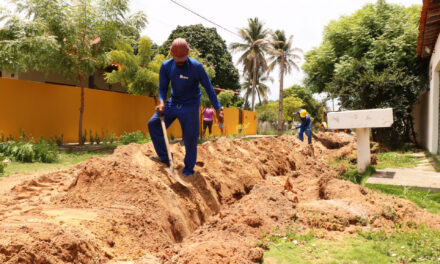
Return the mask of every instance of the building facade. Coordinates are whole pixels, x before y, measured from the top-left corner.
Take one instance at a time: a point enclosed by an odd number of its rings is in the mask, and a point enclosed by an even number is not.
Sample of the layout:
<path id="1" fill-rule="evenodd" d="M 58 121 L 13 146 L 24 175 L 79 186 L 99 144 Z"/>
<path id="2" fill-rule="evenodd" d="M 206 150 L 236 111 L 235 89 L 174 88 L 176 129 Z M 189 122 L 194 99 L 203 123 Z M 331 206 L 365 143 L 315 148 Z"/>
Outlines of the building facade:
<path id="1" fill-rule="evenodd" d="M 420 96 L 419 102 L 414 108 L 413 114 L 415 121 L 415 127 L 418 138 L 419 144 L 424 147 L 432 153 L 439 153 L 440 147 L 439 132 L 440 118 L 439 105 L 440 89 L 440 4 L 440 0 L 423 0 L 423 6 L 420 19 L 417 51 L 417 55 L 421 58 L 429 61 L 429 90 L 424 93 Z"/>

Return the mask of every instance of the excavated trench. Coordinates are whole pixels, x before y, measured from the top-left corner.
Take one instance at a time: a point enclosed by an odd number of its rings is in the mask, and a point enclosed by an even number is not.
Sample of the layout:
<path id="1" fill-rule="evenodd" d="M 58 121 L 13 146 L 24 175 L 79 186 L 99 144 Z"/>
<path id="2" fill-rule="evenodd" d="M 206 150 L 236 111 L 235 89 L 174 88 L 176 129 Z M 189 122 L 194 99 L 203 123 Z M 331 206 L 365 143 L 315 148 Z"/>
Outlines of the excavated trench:
<path id="1" fill-rule="evenodd" d="M 0 263 L 116 263 L 123 260 L 132 263 L 258 263 L 262 261 L 263 249 L 255 245 L 263 231 L 267 232 L 288 227 L 293 221 L 304 230 L 311 228 L 321 229 L 325 232 L 350 232 L 356 228 L 372 228 L 392 226 L 394 222 L 416 222 L 426 218 L 425 225 L 436 227 L 440 226 L 440 219 L 423 211 L 407 201 L 388 197 L 354 184 L 338 180 L 338 171 L 328 165 L 329 158 L 349 155 L 355 148 L 354 137 L 344 134 L 327 134 L 319 133 L 313 150 L 307 145 L 292 137 L 263 138 L 250 141 L 230 140 L 223 138 L 202 144 L 199 148 L 195 175 L 186 179 L 188 188 L 174 182 L 165 171 L 164 167 L 147 158 L 154 153 L 151 144 L 141 145 L 133 144 L 117 148 L 113 154 L 105 158 L 94 157 L 70 169 L 39 176 L 15 186 L 10 192 L 0 195 Z M 184 148 L 177 144 L 172 147 L 178 170 L 183 168 Z M 390 209 L 395 217 L 391 220 L 384 216 Z"/>

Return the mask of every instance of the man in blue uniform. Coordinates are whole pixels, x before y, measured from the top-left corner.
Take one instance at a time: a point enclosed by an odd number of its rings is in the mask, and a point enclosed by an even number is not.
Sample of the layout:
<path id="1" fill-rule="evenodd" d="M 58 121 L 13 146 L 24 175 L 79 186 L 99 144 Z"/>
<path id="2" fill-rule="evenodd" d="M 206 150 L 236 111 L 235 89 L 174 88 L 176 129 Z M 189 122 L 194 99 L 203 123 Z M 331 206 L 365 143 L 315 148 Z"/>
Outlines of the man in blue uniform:
<path id="1" fill-rule="evenodd" d="M 177 117 L 181 125 L 183 140 L 185 145 L 186 155 L 184 161 L 185 167 L 183 171 L 184 175 L 188 176 L 193 174 L 197 156 L 197 144 L 199 132 L 199 110 L 201 98 L 201 92 L 199 82 L 204 87 L 216 112 L 218 120 L 224 122 L 221 113 L 222 109 L 210 80 L 201 63 L 192 58 L 188 57 L 189 51 L 189 46 L 185 40 L 181 38 L 176 38 L 171 45 L 170 53 L 174 58 L 167 60 L 161 65 L 159 76 L 159 97 L 160 103 L 156 110 L 164 114 L 167 129 Z M 151 138 L 158 156 L 156 159 L 164 163 L 169 163 L 165 143 L 158 113 L 155 113 L 148 123 L 149 130 Z M 171 81 L 171 98 L 166 102 L 167 93 Z"/>
<path id="2" fill-rule="evenodd" d="M 295 128 L 298 129 L 299 127 L 299 131 L 298 136 L 301 141 L 304 141 L 304 134 L 305 132 L 308 137 L 308 144 L 311 144 L 312 142 L 312 137 L 311 124 L 312 124 L 310 116 L 308 115 L 306 110 L 302 109 L 295 113 L 300 116 L 301 124 Z"/>

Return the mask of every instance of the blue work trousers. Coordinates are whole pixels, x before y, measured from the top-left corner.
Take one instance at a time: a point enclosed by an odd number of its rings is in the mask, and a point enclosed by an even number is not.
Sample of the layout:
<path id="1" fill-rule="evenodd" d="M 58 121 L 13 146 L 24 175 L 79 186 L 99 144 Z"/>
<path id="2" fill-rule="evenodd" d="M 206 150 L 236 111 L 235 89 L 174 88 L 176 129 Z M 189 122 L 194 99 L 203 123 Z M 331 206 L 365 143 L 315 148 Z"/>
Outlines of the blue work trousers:
<path id="1" fill-rule="evenodd" d="M 185 147 L 186 153 L 184 161 L 185 167 L 183 171 L 184 175 L 190 175 L 194 173 L 194 167 L 196 163 L 197 155 L 197 144 L 199 133 L 199 105 L 184 105 L 167 102 L 165 105 L 164 115 L 165 119 L 165 124 L 167 128 L 174 122 L 176 118 L 179 120 L 181 126 L 183 139 Z M 162 161 L 168 161 L 168 157 L 163 132 L 161 126 L 159 114 L 155 113 L 149 121 L 148 126 L 150 135 L 157 154 Z"/>
<path id="2" fill-rule="evenodd" d="M 304 128 L 299 128 L 299 133 L 298 135 L 300 140 L 303 141 L 304 141 L 304 132 L 308 137 L 308 144 L 311 144 L 312 142 L 312 132 L 310 128 L 302 129 Z"/>

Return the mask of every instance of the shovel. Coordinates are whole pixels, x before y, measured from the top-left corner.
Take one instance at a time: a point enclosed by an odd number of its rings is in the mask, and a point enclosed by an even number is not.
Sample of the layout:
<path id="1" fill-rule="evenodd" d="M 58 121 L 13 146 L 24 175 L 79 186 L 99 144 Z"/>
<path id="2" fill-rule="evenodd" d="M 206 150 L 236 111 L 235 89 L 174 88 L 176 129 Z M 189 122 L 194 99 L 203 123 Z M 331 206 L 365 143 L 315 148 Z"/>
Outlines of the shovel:
<path id="1" fill-rule="evenodd" d="M 158 115 L 159 115 L 163 132 L 168 157 L 170 166 L 168 166 L 170 167 L 165 169 L 172 177 L 174 179 L 180 184 L 185 187 L 187 187 L 187 185 L 180 177 L 176 171 L 174 167 L 173 157 L 170 150 L 169 143 L 167 135 L 167 132 L 165 124 L 165 118 L 163 113 L 160 113 L 158 110 Z"/>

